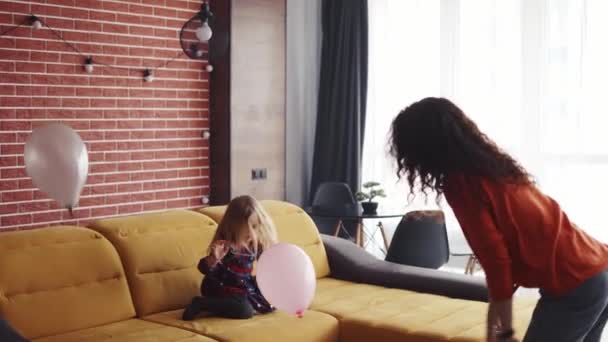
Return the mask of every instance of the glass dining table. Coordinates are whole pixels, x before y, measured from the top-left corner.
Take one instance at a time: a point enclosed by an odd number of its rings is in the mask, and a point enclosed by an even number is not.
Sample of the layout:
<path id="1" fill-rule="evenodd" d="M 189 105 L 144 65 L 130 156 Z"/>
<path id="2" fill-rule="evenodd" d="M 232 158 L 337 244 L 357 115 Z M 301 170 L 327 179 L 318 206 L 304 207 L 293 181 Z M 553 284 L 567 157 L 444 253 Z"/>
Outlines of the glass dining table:
<path id="1" fill-rule="evenodd" d="M 337 219 L 333 235 L 337 237 L 342 232 L 350 238 L 353 238 L 345 227 L 344 222 L 356 222 L 356 227 L 354 241 L 356 244 L 365 249 L 367 245 L 371 242 L 378 231 L 382 234 L 384 248 L 380 248 L 385 255 L 389 247 L 389 243 L 382 219 L 402 218 L 405 212 L 379 210 L 375 213 L 365 213 L 360 207 L 354 208 L 347 208 L 338 211 L 332 210 L 331 211 L 321 208 L 312 206 L 305 209 L 306 213 L 312 217 Z M 366 231 L 365 220 L 377 220 L 378 222 L 372 232 Z"/>

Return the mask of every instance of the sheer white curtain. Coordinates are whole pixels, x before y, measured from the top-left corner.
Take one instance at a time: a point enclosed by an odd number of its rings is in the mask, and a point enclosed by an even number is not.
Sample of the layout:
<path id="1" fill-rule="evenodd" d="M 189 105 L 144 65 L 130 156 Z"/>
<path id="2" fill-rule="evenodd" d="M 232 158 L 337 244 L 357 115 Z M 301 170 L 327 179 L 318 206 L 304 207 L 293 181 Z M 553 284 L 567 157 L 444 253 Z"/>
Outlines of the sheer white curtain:
<path id="1" fill-rule="evenodd" d="M 285 142 L 286 146 L 285 163 L 286 172 L 285 177 L 285 192 L 286 200 L 302 206 L 307 205 L 309 197 L 315 138 L 315 132 L 322 34 L 321 29 L 321 18 L 322 0 L 286 0 L 286 42 L 287 46 L 286 57 L 286 87 Z"/>
<path id="2" fill-rule="evenodd" d="M 606 206 L 603 200 L 608 188 L 608 114 L 603 102 L 608 93 L 604 84 L 608 77 L 608 20 L 608 0 L 370 0 L 370 64 L 368 109 L 363 164 L 363 181 L 378 180 L 385 186 L 389 197 L 382 202 L 382 206 L 406 211 L 422 208 L 436 208 L 433 198 L 426 203 L 420 197 L 407 207 L 407 185 L 397 182 L 393 166 L 386 153 L 386 143 L 391 121 L 400 110 L 412 102 L 427 96 L 442 96 L 453 100 L 491 137 L 533 173 L 542 189 L 560 202 L 570 217 L 584 229 L 601 240 L 608 241 L 608 229 L 604 229 Z M 448 226 L 452 247 L 466 245 L 451 211 L 444 203 L 443 208 L 448 213 Z"/>

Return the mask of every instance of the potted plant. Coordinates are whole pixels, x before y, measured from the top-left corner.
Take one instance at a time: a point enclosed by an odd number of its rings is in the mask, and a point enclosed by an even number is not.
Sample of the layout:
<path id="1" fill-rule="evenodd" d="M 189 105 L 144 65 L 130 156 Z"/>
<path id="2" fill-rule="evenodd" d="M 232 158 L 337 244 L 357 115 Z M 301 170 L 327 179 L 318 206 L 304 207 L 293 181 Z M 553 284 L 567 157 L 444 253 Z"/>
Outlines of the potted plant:
<path id="1" fill-rule="evenodd" d="M 385 191 L 381 188 L 376 188 L 380 186 L 380 183 L 374 181 L 370 181 L 363 184 L 363 189 L 365 190 L 360 191 L 355 194 L 356 199 L 361 202 L 364 214 L 375 214 L 379 203 L 372 201 L 377 197 L 386 197 Z"/>

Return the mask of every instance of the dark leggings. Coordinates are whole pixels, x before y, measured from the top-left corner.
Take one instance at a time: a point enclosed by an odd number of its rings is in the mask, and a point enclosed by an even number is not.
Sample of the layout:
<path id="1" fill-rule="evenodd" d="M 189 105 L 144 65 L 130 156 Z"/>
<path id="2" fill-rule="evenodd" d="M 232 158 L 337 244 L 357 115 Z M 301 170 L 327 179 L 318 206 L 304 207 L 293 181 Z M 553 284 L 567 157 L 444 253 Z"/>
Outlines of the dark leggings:
<path id="1" fill-rule="evenodd" d="M 599 342 L 608 317 L 608 271 L 603 271 L 585 282 L 577 288 L 566 294 L 558 297 L 550 295 L 541 290 L 541 298 L 537 305 L 523 342 Z"/>
<path id="2" fill-rule="evenodd" d="M 197 296 L 193 298 L 192 302 L 186 310 L 190 313 L 196 315 L 202 312 L 208 312 L 221 317 L 236 319 L 246 319 L 251 318 L 254 314 L 254 310 L 246 297 L 236 296 L 226 298 L 208 297 Z"/>

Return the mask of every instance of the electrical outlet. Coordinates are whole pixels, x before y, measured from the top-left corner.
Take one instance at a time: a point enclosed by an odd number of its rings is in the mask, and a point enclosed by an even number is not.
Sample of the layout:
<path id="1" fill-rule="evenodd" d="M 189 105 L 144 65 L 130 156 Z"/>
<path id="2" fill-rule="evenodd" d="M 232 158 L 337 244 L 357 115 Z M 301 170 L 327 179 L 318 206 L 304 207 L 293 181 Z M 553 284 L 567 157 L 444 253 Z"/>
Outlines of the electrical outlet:
<path id="1" fill-rule="evenodd" d="M 262 180 L 267 179 L 267 169 L 263 168 L 258 168 L 256 169 L 252 169 L 251 172 L 251 179 L 254 180 Z"/>

